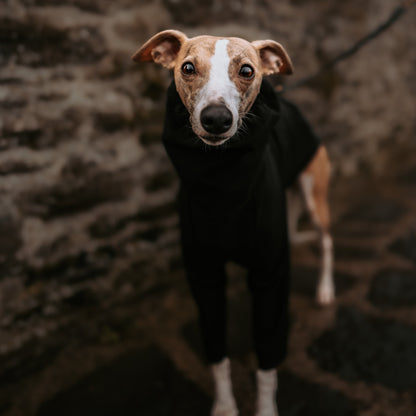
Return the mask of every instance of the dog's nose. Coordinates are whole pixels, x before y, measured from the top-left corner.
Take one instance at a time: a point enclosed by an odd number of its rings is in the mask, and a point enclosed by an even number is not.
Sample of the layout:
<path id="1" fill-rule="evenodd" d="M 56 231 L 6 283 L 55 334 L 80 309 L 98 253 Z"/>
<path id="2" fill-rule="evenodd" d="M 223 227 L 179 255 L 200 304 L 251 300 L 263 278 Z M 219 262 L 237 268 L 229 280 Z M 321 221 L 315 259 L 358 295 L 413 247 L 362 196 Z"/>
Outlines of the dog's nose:
<path id="1" fill-rule="evenodd" d="M 232 125 L 233 121 L 233 117 L 231 112 L 223 105 L 210 105 L 203 110 L 200 117 L 201 123 L 204 128 L 208 133 L 215 134 L 220 134 L 224 133 L 229 130 Z"/>

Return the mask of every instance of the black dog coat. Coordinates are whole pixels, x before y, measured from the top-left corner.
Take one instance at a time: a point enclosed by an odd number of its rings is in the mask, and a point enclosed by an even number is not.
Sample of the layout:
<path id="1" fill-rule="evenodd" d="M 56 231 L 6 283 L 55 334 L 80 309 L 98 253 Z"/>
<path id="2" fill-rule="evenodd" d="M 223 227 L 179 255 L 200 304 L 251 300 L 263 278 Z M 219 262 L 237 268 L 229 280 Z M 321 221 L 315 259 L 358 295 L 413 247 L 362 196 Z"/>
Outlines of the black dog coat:
<path id="1" fill-rule="evenodd" d="M 216 147 L 207 146 L 192 131 L 188 113 L 176 91 L 174 82 L 168 89 L 167 105 L 163 135 L 163 142 L 180 178 L 179 207 L 183 257 L 191 290 L 198 306 L 203 339 L 209 363 L 217 362 L 226 356 L 226 331 L 225 262 L 231 260 L 241 264 L 249 270 L 248 279 L 253 301 L 253 322 L 255 346 L 260 368 L 267 369 L 275 367 L 284 359 L 286 352 L 288 325 L 289 254 L 287 230 L 285 189 L 294 182 L 298 175 L 311 159 L 319 146 L 319 140 L 295 106 L 279 96 L 267 81 L 263 81 L 260 92 L 237 134 L 223 145 Z"/>

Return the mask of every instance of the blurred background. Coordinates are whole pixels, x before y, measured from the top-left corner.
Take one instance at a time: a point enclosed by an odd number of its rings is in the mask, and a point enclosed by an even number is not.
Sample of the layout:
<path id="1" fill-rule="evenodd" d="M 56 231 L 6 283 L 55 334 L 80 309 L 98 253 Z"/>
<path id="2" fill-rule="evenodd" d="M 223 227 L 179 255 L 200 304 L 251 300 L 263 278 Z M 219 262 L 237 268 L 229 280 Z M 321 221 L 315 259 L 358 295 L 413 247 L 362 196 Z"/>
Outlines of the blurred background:
<path id="1" fill-rule="evenodd" d="M 152 64 L 134 65 L 129 58 L 133 52 L 156 32 L 175 27 L 190 36 L 206 34 L 277 40 L 285 46 L 294 63 L 295 74 L 283 82 L 288 86 L 316 72 L 320 67 L 388 19 L 401 2 L 382 0 L 336 2 L 328 0 L 246 0 L 193 2 L 189 0 L 2 0 L 0 7 L 0 414 L 8 416 L 57 415 L 208 415 L 213 389 L 203 358 L 196 321 L 196 313 L 184 280 L 175 203 L 177 180 L 160 142 L 166 89 L 171 79 L 169 72 Z M 299 105 L 327 146 L 333 165 L 331 196 L 336 263 L 337 303 L 323 310 L 314 304 L 314 290 L 320 259 L 317 243 L 293 247 L 294 265 L 290 353 L 280 376 L 279 404 L 282 416 L 328 415 L 411 416 L 416 414 L 416 129 L 415 109 L 416 77 L 416 7 L 412 7 L 386 31 L 349 58 L 300 87 L 284 94 Z M 243 416 L 253 415 L 255 360 L 251 345 L 249 296 L 245 288 L 244 271 L 230 265 L 230 347 L 237 400 Z"/>

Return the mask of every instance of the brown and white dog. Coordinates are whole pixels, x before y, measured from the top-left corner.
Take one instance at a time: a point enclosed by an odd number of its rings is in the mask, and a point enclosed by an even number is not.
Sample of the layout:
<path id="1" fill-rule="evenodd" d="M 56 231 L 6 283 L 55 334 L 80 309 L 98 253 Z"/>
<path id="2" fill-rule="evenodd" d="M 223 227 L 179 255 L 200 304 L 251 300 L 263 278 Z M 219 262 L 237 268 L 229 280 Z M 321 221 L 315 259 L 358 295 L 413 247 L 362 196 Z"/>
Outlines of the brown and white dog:
<path id="1" fill-rule="evenodd" d="M 190 39 L 180 31 L 168 30 L 159 33 L 146 42 L 132 57 L 135 62 L 152 61 L 173 71 L 177 91 L 190 116 L 190 123 L 193 131 L 206 145 L 215 147 L 222 146 L 234 136 L 241 127 L 257 96 L 264 76 L 275 74 L 292 74 L 292 63 L 284 48 L 277 42 L 270 40 L 261 40 L 249 42 L 240 38 L 225 38 L 210 36 L 198 36 Z M 334 299 L 332 238 L 329 230 L 330 222 L 327 198 L 330 173 L 330 165 L 326 149 L 321 145 L 311 161 L 299 176 L 298 185 L 302 192 L 307 209 L 317 229 L 322 249 L 322 265 L 316 295 L 317 302 L 322 305 L 330 304 Z M 216 389 L 216 396 L 211 416 L 234 416 L 238 414 L 232 392 L 229 361 L 226 359 L 212 367 Z M 273 416 L 278 414 L 274 398 L 277 385 L 276 370 L 264 371 L 258 370 L 258 381 L 257 416 Z M 298 206 L 289 206 L 289 229 L 292 240 L 302 241 L 305 236 L 296 232 L 298 217 L 301 212 Z M 296 200 L 292 191 L 288 191 L 288 201 Z"/>

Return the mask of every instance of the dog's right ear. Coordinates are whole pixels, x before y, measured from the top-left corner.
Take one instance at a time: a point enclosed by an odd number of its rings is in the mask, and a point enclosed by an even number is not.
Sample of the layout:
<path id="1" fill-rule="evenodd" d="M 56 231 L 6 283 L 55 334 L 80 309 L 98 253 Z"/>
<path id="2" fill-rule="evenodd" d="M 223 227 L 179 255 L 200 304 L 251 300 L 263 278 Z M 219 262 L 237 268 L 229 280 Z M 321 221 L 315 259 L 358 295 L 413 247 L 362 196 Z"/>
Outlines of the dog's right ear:
<path id="1" fill-rule="evenodd" d="M 132 59 L 137 62 L 148 61 L 153 61 L 169 69 L 174 68 L 176 59 L 183 44 L 188 38 L 184 33 L 174 30 L 166 30 L 157 34 L 150 39 L 132 55 Z"/>

